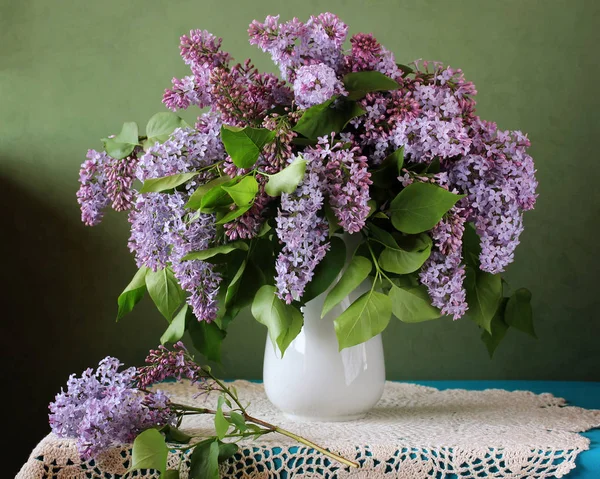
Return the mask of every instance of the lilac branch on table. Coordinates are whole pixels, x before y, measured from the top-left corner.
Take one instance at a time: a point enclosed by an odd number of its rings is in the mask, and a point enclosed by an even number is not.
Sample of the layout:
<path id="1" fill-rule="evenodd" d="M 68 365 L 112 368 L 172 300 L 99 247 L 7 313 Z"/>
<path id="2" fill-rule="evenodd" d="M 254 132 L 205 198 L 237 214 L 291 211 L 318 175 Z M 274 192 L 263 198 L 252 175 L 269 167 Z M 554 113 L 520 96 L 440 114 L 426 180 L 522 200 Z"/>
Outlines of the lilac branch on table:
<path id="1" fill-rule="evenodd" d="M 356 463 L 329 451 L 307 439 L 250 415 L 239 399 L 236 392 L 213 374 L 209 367 L 198 365 L 182 343 L 178 341 L 171 350 L 163 346 L 151 351 L 146 359 L 146 366 L 138 369 L 132 367 L 119 372 L 122 365 L 117 359 L 109 357 L 102 360 L 96 370 L 88 369 L 78 378 L 72 374 L 67 383 L 67 391 L 61 391 L 50 405 L 49 419 L 52 430 L 57 436 L 76 438 L 79 452 L 84 458 L 89 459 L 117 444 L 132 442 L 143 431 L 154 428 L 173 427 L 185 416 L 192 414 L 222 415 L 228 418 L 239 412 L 245 422 L 255 425 L 249 433 L 237 428 L 231 434 L 224 434 L 221 438 L 240 438 L 275 433 L 282 434 L 310 447 L 348 466 L 359 467 Z M 218 409 L 200 408 L 171 401 L 168 395 L 159 389 L 147 389 L 169 379 L 181 380 L 188 379 L 202 393 L 216 392 L 222 394 L 226 403 L 231 399 L 235 405 L 230 411 L 221 411 L 221 404 Z M 176 448 L 183 451 L 194 448 L 196 443 Z M 191 437 L 208 439 L 217 437 L 203 435 Z"/>

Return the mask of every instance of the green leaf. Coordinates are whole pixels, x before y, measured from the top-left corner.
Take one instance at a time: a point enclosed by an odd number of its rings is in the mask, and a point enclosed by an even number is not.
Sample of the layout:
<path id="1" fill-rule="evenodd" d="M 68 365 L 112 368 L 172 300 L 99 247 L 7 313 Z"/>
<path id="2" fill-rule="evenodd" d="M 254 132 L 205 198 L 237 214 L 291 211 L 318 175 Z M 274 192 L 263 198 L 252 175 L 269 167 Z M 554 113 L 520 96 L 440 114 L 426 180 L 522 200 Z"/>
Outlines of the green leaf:
<path id="1" fill-rule="evenodd" d="M 401 173 L 404 163 L 404 146 L 402 146 L 389 155 L 388 155 L 384 161 L 387 161 L 394 162 L 396 167 L 396 172 Z"/>
<path id="2" fill-rule="evenodd" d="M 265 187 L 265 192 L 271 196 L 279 196 L 283 193 L 290 193 L 294 192 L 298 185 L 302 180 L 304 176 L 306 167 L 306 160 L 300 157 L 298 157 L 284 169 L 277 173 L 269 176 L 269 179 Z"/>
<path id="3" fill-rule="evenodd" d="M 229 421 L 225 417 L 222 411 L 222 407 L 218 407 L 214 417 L 214 425 L 217 437 L 220 439 L 224 438 L 230 426 Z"/>
<path id="4" fill-rule="evenodd" d="M 439 173 L 441 169 L 441 165 L 439 157 L 435 157 L 427 167 L 426 172 L 428 174 L 437 174 Z"/>
<path id="5" fill-rule="evenodd" d="M 226 443 L 218 440 L 219 449 L 218 462 L 220 463 L 224 462 L 231 457 L 235 455 L 238 450 L 237 444 L 233 443 Z"/>
<path id="6" fill-rule="evenodd" d="M 106 153 L 113 158 L 118 159 L 122 159 L 130 155 L 138 143 L 138 125 L 134 122 L 125 122 L 123 125 L 120 133 L 113 138 L 104 138 L 102 139 Z"/>
<path id="7" fill-rule="evenodd" d="M 328 222 L 329 238 L 332 238 L 336 231 L 338 231 L 341 227 L 337 218 L 333 210 L 329 204 L 326 201 L 323 209 L 326 218 Z"/>
<path id="8" fill-rule="evenodd" d="M 192 437 L 174 426 L 168 424 L 164 426 L 159 430 L 165 435 L 166 442 L 173 442 L 183 444 L 189 443 Z"/>
<path id="9" fill-rule="evenodd" d="M 357 103 L 353 101 L 349 101 L 343 100 L 340 107 L 341 117 L 344 121 L 343 125 L 341 129 L 343 130 L 353 119 L 368 112 L 364 109 Z"/>
<path id="10" fill-rule="evenodd" d="M 175 312 L 179 307 L 185 298 L 185 294 L 179 285 L 173 273 L 169 268 L 156 271 L 148 271 L 145 277 L 146 286 L 151 297 L 157 308 L 168 321 L 171 321 Z"/>
<path id="11" fill-rule="evenodd" d="M 397 182 L 397 178 L 402 170 L 404 159 L 404 147 L 401 147 L 386 157 L 379 167 L 371 173 L 371 179 L 375 185 L 384 188 L 388 188 Z"/>
<path id="12" fill-rule="evenodd" d="M 243 274 L 246 268 L 247 262 L 246 260 L 243 260 L 236 272 L 234 276 L 231 280 L 226 290 L 225 301 L 225 306 L 232 304 L 239 288 Z"/>
<path id="13" fill-rule="evenodd" d="M 217 209 L 231 205 L 233 201 L 230 195 L 221 187 L 235 184 L 235 181 L 232 181 L 216 187 L 207 192 L 202 198 L 201 203 L 200 211 L 204 213 L 214 213 Z"/>
<path id="14" fill-rule="evenodd" d="M 469 307 L 466 315 L 474 321 L 487 332 L 491 334 L 491 322 L 497 311 L 503 296 L 503 292 L 502 281 L 500 275 L 494 275 L 480 270 L 467 267 L 465 281 L 466 296 Z"/>
<path id="15" fill-rule="evenodd" d="M 259 232 L 258 231 L 257 237 L 262 237 L 268 234 L 272 229 L 272 228 L 267 219 L 262 225 Z"/>
<path id="16" fill-rule="evenodd" d="M 325 299 L 322 310 L 321 316 L 322 318 L 335 306 L 344 299 L 369 276 L 372 268 L 372 264 L 370 260 L 361 256 L 354 256 L 336 285 L 330 290 Z"/>
<path id="17" fill-rule="evenodd" d="M 127 314 L 132 311 L 135 306 L 143 297 L 146 291 L 145 277 L 150 268 L 143 266 L 136 273 L 131 281 L 119 296 L 117 301 L 118 303 L 118 308 L 117 321 Z"/>
<path id="18" fill-rule="evenodd" d="M 221 139 L 227 152 L 231 157 L 234 164 L 240 168 L 251 168 L 256 162 L 265 144 L 271 142 L 275 136 L 275 132 L 267 129 L 247 127 L 242 128 L 233 126 L 223 125 L 221 128 Z"/>
<path id="19" fill-rule="evenodd" d="M 256 439 L 258 439 L 260 437 L 262 430 L 263 429 L 255 424 L 249 423 L 248 425 L 248 429 L 256 433 L 258 433 L 253 437 Z"/>
<path id="20" fill-rule="evenodd" d="M 209 323 L 205 321 L 199 321 L 193 316 L 187 321 L 187 330 L 191 338 L 194 348 L 208 360 L 219 362 L 221 358 L 221 345 L 227 333 L 220 328 L 215 322 Z"/>
<path id="21" fill-rule="evenodd" d="M 179 471 L 178 470 L 170 469 L 161 474 L 160 479 L 180 479 Z"/>
<path id="22" fill-rule="evenodd" d="M 319 137 L 329 135 L 333 132 L 340 132 L 350 120 L 365 113 L 366 112 L 355 103 L 343 100 L 335 107 L 332 106 L 337 97 L 334 97 L 324 102 L 306 109 L 293 130 L 303 135 L 309 139 L 315 139 Z"/>
<path id="23" fill-rule="evenodd" d="M 228 294 L 225 294 L 226 306 L 234 311 L 238 311 L 252 304 L 252 302 L 256 293 L 263 285 L 267 283 L 267 275 L 269 275 L 269 280 L 273 280 L 274 274 L 263 271 L 265 266 L 273 267 L 274 263 L 273 258 L 269 258 L 269 263 L 260 260 L 256 261 L 252 259 L 248 262 L 240 280 L 240 284 L 237 288 L 236 294 L 228 298 Z"/>
<path id="24" fill-rule="evenodd" d="M 301 330 L 303 322 L 302 314 L 294 306 L 286 304 L 276 294 L 276 286 L 264 285 L 258 291 L 255 296 L 251 309 L 252 314 L 257 321 L 267 327 L 273 345 L 281 351 L 282 357 L 289 345 Z"/>
<path id="25" fill-rule="evenodd" d="M 479 257 L 481 253 L 480 238 L 476 231 L 475 226 L 471 223 L 466 223 L 463 235 L 463 256 L 465 264 L 474 269 L 479 269 Z"/>
<path id="26" fill-rule="evenodd" d="M 185 183 L 196 176 L 197 176 L 198 172 L 193 172 L 189 173 L 184 173 L 158 178 L 153 178 L 145 180 L 140 190 L 140 193 L 161 192 L 172 189 L 180 185 Z"/>
<path id="27" fill-rule="evenodd" d="M 386 271 L 398 274 L 408 274 L 419 269 L 429 257 L 431 253 L 432 241 L 429 235 L 424 234 L 404 238 L 402 246 L 394 245 L 396 246 L 386 246 L 379 256 L 378 261 L 380 267 Z"/>
<path id="28" fill-rule="evenodd" d="M 389 322 L 392 310 L 391 301 L 389 297 L 382 293 L 371 290 L 365 293 L 352 303 L 349 308 L 334 320 L 335 330 L 340 350 L 363 343 L 380 333 L 385 329 Z"/>
<path id="29" fill-rule="evenodd" d="M 153 469 L 162 472 L 166 471 L 167 465 L 168 448 L 162 435 L 157 429 L 148 429 L 137 436 L 134 441 L 132 449 L 132 464 L 129 471 L 141 469 Z"/>
<path id="30" fill-rule="evenodd" d="M 371 237 L 373 238 L 378 242 L 385 246 L 397 249 L 398 245 L 392 234 L 382 228 L 379 227 L 372 223 L 369 223 L 367 227 Z"/>
<path id="31" fill-rule="evenodd" d="M 230 211 L 214 224 L 218 225 L 227 223 L 237 218 L 247 212 L 252 206 L 252 204 L 247 205 L 239 207 L 235 209 Z"/>
<path id="32" fill-rule="evenodd" d="M 206 204 L 208 202 L 203 198 L 210 191 L 214 190 L 217 192 L 223 192 L 223 196 L 227 196 L 226 192 L 220 187 L 229 183 L 234 184 L 234 181 L 227 175 L 218 177 L 199 187 L 196 190 L 190 197 L 185 207 L 191 209 L 199 209 L 203 206 L 211 206 Z M 204 199 L 205 205 L 202 204 Z"/>
<path id="33" fill-rule="evenodd" d="M 398 194 L 390 204 L 391 220 L 395 228 L 402 232 L 409 234 L 416 234 L 429 230 L 435 226 L 441 219 L 464 195 L 457 195 L 431 183 L 416 182 L 409 185 Z"/>
<path id="34" fill-rule="evenodd" d="M 506 307 L 508 299 L 504 297 L 496 313 L 492 319 L 490 325 L 490 332 L 484 330 L 482 333 L 481 338 L 487 348 L 490 358 L 492 358 L 495 351 L 499 344 L 506 334 L 509 327 L 504 320 Z"/>
<path id="35" fill-rule="evenodd" d="M 402 71 L 404 75 L 402 76 L 405 76 L 409 74 L 414 72 L 414 70 L 410 67 L 409 66 L 398 63 L 397 62 L 397 67 Z"/>
<path id="36" fill-rule="evenodd" d="M 330 241 L 330 248 L 324 258 L 316 267 L 314 271 L 312 280 L 307 284 L 303 295 L 301 299 L 305 303 L 316 297 L 327 290 L 336 278 L 344 266 L 346 259 L 346 246 L 343 240 L 338 237 L 332 237 Z"/>
<path id="37" fill-rule="evenodd" d="M 531 304 L 531 292 L 525 288 L 519 288 L 510 297 L 507 304 L 504 319 L 508 325 L 528 334 L 535 338 L 537 338 L 534 328 L 533 321 L 533 316 Z"/>
<path id="38" fill-rule="evenodd" d="M 170 343 L 174 343 L 180 340 L 183 336 L 185 332 L 186 319 L 188 312 L 189 308 L 187 303 L 184 303 L 184 305 L 173 319 L 167 329 L 160 338 L 161 344 Z"/>
<path id="39" fill-rule="evenodd" d="M 240 413 L 233 411 L 230 414 L 229 418 L 231 423 L 241 432 L 247 431 L 248 427 L 244 418 Z"/>
<path id="40" fill-rule="evenodd" d="M 213 257 L 217 255 L 226 254 L 236 250 L 248 251 L 249 247 L 247 243 L 241 240 L 238 240 L 204 250 L 189 253 L 182 258 L 183 261 L 190 260 L 206 260 Z"/>
<path id="41" fill-rule="evenodd" d="M 369 208 L 369 212 L 367 218 L 371 217 L 376 211 L 377 209 L 377 203 L 375 200 L 371 199 L 367 201 L 367 205 Z"/>
<path id="42" fill-rule="evenodd" d="M 182 128 L 188 126 L 188 125 L 183 119 L 173 112 L 160 112 L 151 117 L 146 126 L 147 144 L 151 146 L 157 142 L 161 143 L 167 140 L 176 128 Z"/>
<path id="43" fill-rule="evenodd" d="M 208 439 L 198 443 L 195 447 L 190 458 L 190 472 L 189 470 L 190 479 L 219 479 L 219 445 L 217 441 L 213 439 Z"/>
<path id="44" fill-rule="evenodd" d="M 377 91 L 383 91 L 396 90 L 401 87 L 396 81 L 377 71 L 363 71 L 361 72 L 354 72 L 346 74 L 342 80 L 346 89 L 349 93 L 348 98 L 351 100 L 357 100 L 364 97 L 367 93 Z"/>
<path id="45" fill-rule="evenodd" d="M 439 318 L 441 314 L 439 310 L 431 305 L 431 300 L 427 292 L 424 287 L 413 287 L 406 289 L 395 285 L 389 291 L 389 295 L 391 302 L 393 315 L 403 322 L 409 323 L 413 323 L 431 320 Z"/>
<path id="46" fill-rule="evenodd" d="M 253 202 L 255 197 L 258 192 L 258 184 L 255 178 L 251 176 L 246 176 L 237 184 L 230 186 L 221 186 L 222 189 L 227 192 L 234 201 L 237 206 L 245 206 Z"/>

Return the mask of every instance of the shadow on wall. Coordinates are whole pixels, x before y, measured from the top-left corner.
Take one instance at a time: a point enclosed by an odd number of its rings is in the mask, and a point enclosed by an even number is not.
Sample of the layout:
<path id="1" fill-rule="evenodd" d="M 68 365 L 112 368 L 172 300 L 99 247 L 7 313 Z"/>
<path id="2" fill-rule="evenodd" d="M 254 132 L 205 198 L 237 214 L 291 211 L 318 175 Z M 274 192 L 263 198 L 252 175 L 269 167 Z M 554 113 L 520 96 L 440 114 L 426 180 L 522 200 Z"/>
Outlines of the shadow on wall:
<path id="1" fill-rule="evenodd" d="M 4 346 L 2 352 L 3 390 L 9 413 L 3 428 L 11 437 L 11 453 L 4 470 L 15 474 L 37 442 L 48 433 L 47 406 L 72 372 L 79 373 L 88 367 L 93 366 L 105 355 L 117 356 L 127 364 L 140 364 L 164 328 L 148 301 L 143 302 L 127 321 L 115 325 L 116 297 L 135 270 L 127 251 L 114 251 L 110 244 L 123 244 L 122 239 L 108 238 L 99 230 L 89 229 L 77 222 L 74 213 L 72 219 L 54 208 L 49 201 L 41 201 L 8 179 L 0 177 L 0 191 L 3 263 L 2 272 L 2 335 Z"/>

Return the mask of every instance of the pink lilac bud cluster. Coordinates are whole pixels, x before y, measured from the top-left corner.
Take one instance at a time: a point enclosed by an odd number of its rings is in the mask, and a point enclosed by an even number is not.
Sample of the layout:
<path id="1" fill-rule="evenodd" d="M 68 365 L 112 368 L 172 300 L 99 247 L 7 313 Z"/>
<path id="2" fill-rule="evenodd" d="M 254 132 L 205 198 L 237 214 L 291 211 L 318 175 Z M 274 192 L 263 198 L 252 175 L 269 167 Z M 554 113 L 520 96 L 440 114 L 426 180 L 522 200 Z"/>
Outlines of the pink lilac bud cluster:
<path id="1" fill-rule="evenodd" d="M 172 423 L 175 419 L 175 414 L 171 408 L 168 396 L 160 391 L 150 393 L 142 392 L 134 386 L 137 371 L 134 367 L 119 371 L 122 364 L 115 358 L 107 357 L 100 362 L 97 370 L 87 369 L 79 378 L 71 374 L 67 383 L 67 390 L 59 393 L 50 405 L 49 421 L 53 432 L 58 436 L 76 438 L 79 452 L 83 458 L 88 459 L 117 444 L 131 443 L 138 434 L 146 429 L 163 426 Z"/>
<path id="2" fill-rule="evenodd" d="M 262 157 L 264 161 L 264 171 L 269 174 L 277 173 L 287 165 L 287 161 L 293 154 L 292 141 L 299 135 L 291 129 L 290 120 L 296 122 L 299 115 L 297 112 L 289 113 L 289 120 L 275 113 L 268 116 L 263 120 L 263 127 L 275 132 L 275 136 L 274 141 L 268 144 L 263 148 Z"/>
<path id="3" fill-rule="evenodd" d="M 388 50 L 379 43 L 372 34 L 359 33 L 352 36 L 350 40 L 351 46 L 351 53 L 345 57 L 346 68 L 351 72 L 370 71 L 378 71 L 396 80 L 400 80 L 402 73 L 396 63 L 393 53 Z"/>
<path id="4" fill-rule="evenodd" d="M 184 344 L 179 340 L 170 350 L 161 344 L 156 350 L 151 350 L 145 360 L 146 366 L 137 369 L 135 376 L 135 382 L 139 388 L 145 389 L 153 385 L 158 384 L 168 379 L 174 379 L 178 381 L 186 378 L 194 383 L 206 381 L 203 376 L 202 369 L 190 356 Z"/>
<path id="5" fill-rule="evenodd" d="M 211 77 L 211 81 L 213 96 L 213 108 L 220 112 L 224 123 L 236 126 L 245 126 L 256 120 L 262 120 L 268 111 L 278 104 L 290 104 L 292 96 L 288 87 L 274 75 L 269 73 L 259 73 L 249 59 L 243 64 L 238 64 L 230 69 L 222 68 L 216 68 Z"/>
<path id="6" fill-rule="evenodd" d="M 135 200 L 136 192 L 132 187 L 135 177 L 135 173 L 137 165 L 137 158 L 135 154 L 122 159 L 108 162 L 105 169 L 107 181 L 106 184 L 106 191 L 107 195 L 112 201 L 112 208 L 116 211 L 126 211 L 131 209 Z"/>

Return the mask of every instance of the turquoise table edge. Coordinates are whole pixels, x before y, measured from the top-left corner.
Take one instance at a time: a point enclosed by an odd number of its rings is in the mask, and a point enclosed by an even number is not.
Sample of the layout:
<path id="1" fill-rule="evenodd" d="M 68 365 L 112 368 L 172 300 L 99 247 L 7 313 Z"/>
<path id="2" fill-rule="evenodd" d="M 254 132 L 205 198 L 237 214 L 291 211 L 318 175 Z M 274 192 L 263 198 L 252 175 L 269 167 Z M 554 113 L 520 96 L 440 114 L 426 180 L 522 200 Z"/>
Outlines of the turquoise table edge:
<path id="1" fill-rule="evenodd" d="M 569 405 L 590 409 L 600 409 L 600 382 L 562 381 L 516 380 L 418 380 L 416 381 L 396 381 L 432 387 L 442 390 L 449 389 L 483 390 L 488 389 L 502 389 L 511 391 L 524 390 L 538 394 L 545 393 L 550 393 L 557 397 L 564 398 Z M 579 454 L 576 461 L 576 468 L 565 477 L 569 479 L 600 479 L 600 429 L 594 429 L 581 434 L 591 440 L 590 449 Z M 260 379 L 251 382 L 261 383 Z"/>
<path id="2" fill-rule="evenodd" d="M 426 380 L 422 381 L 402 381 L 410 383 L 433 387 L 441 390 L 446 389 L 465 389 L 469 390 L 502 389 L 511 391 L 522 390 L 530 391 L 537 394 L 550 393 L 557 397 L 563 397 L 570 405 L 590 409 L 600 409 L 600 382 L 548 381 L 510 380 Z M 594 429 L 581 434 L 591 440 L 590 449 L 579 454 L 576 461 L 576 468 L 565 477 L 569 479 L 600 479 L 600 429 Z"/>

